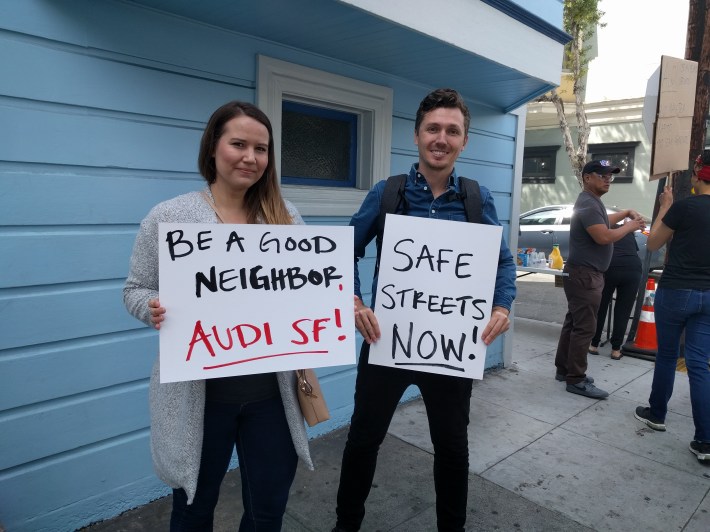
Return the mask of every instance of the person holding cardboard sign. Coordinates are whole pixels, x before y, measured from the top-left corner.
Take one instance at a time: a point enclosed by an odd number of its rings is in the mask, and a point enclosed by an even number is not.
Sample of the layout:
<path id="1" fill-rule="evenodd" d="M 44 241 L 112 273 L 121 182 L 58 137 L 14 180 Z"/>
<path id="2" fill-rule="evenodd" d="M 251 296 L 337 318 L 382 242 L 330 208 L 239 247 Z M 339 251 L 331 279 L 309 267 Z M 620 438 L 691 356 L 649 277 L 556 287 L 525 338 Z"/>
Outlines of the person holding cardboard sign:
<path id="1" fill-rule="evenodd" d="M 660 279 L 654 302 L 658 346 L 648 406 L 637 406 L 634 417 L 656 431 L 666 431 L 665 420 L 673 391 L 681 338 L 684 333 L 684 355 L 690 387 L 690 399 L 695 431 L 688 448 L 701 462 L 710 464 L 710 248 L 707 244 L 707 231 L 710 226 L 710 151 L 706 151 L 695 160 L 691 182 L 695 191 L 694 195 L 674 202 L 671 186 L 666 186 L 659 198 L 660 207 L 648 238 L 648 249 L 655 250 L 669 242 L 668 261 Z"/>
<path id="2" fill-rule="evenodd" d="M 240 467 L 244 508 L 240 530 L 280 531 L 290 488 L 294 478 L 299 457 L 312 469 L 303 417 L 297 401 L 295 371 L 268 373 L 193 381 L 160 383 L 159 365 L 156 361 L 150 381 L 151 445 L 154 466 L 159 477 L 174 489 L 170 531 L 211 530 L 221 484 L 236 446 Z M 213 113 L 202 136 L 197 166 L 208 184 L 204 190 L 188 193 L 156 205 L 141 223 L 131 258 L 129 275 L 124 288 L 124 302 L 130 314 L 158 330 L 169 314 L 159 301 L 159 223 L 304 224 L 295 207 L 282 198 L 275 169 L 274 142 L 270 121 L 263 112 L 252 104 L 234 101 L 222 106 Z"/>
<path id="3" fill-rule="evenodd" d="M 376 184 L 350 222 L 355 230 L 355 294 L 356 327 L 365 339 L 360 355 L 355 393 L 355 405 L 343 458 L 337 501 L 336 531 L 359 531 L 365 512 L 365 506 L 376 468 L 377 454 L 397 405 L 406 388 L 413 383 L 418 386 L 426 405 L 434 451 L 434 480 L 437 497 L 436 509 L 439 531 L 461 531 L 465 526 L 468 485 L 468 427 L 472 379 L 368 364 L 370 345 L 381 337 L 377 316 L 362 301 L 356 261 L 364 256 L 366 246 L 377 236 L 380 242 L 384 224 L 379 224 L 381 211 L 389 202 L 385 197 L 389 179 Z M 426 96 L 419 106 L 414 127 L 414 140 L 419 152 L 419 160 L 401 180 L 400 198 L 393 212 L 409 216 L 499 225 L 493 198 L 487 189 L 476 184 L 472 188 L 455 172 L 454 165 L 467 142 L 470 116 L 467 106 L 460 95 L 452 89 L 438 89 Z M 508 315 L 515 295 L 515 263 L 505 241 L 501 238 L 491 316 L 480 337 L 487 346 L 510 327 Z M 459 260 L 444 253 L 431 260 L 434 268 L 452 268 L 464 276 L 466 257 Z M 472 210 L 466 198 L 472 199 L 467 190 L 476 196 Z M 376 271 L 373 283 L 373 308 L 378 275 Z"/>

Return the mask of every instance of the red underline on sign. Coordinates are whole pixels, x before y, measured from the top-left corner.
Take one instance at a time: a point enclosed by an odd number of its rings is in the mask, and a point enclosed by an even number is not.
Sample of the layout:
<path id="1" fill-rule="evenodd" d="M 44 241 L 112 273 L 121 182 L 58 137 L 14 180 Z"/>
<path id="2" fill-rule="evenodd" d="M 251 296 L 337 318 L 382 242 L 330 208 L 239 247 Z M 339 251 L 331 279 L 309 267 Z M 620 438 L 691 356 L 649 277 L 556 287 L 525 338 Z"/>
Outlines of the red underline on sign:
<path id="1" fill-rule="evenodd" d="M 462 368 L 445 364 L 435 363 L 395 363 L 395 366 L 421 366 L 440 367 L 457 371 L 464 372 L 466 369 Z"/>
<path id="2" fill-rule="evenodd" d="M 316 351 L 304 351 L 290 352 L 268 355 L 226 363 L 212 366 L 204 366 L 203 369 L 206 370 L 215 369 L 259 360 L 277 357 L 294 355 L 309 354 L 326 354 L 329 352 L 326 350 L 318 350 Z"/>

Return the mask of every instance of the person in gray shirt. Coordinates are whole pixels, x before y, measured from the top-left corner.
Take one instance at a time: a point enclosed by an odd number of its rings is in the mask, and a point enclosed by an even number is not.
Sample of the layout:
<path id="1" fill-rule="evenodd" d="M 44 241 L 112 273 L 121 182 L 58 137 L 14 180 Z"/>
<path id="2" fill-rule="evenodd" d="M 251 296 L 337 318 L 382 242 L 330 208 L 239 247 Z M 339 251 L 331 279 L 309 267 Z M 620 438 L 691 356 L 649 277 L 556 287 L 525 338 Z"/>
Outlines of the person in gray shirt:
<path id="1" fill-rule="evenodd" d="M 600 197 L 608 192 L 614 175 L 621 170 L 606 160 L 595 160 L 587 163 L 582 170 L 583 189 L 576 201 L 570 227 L 570 245 L 569 256 L 563 271 L 568 275 L 562 279 L 568 307 L 558 344 L 555 361 L 557 381 L 566 381 L 566 391 L 596 399 L 606 398 L 609 393 L 596 387 L 593 378 L 586 375 L 588 349 L 596 329 L 596 319 L 604 284 L 604 274 L 611 261 L 614 243 L 626 235 L 644 227 L 644 221 L 639 213 L 630 209 L 608 215 Z M 610 227 L 625 219 L 625 223 L 615 229 Z"/>

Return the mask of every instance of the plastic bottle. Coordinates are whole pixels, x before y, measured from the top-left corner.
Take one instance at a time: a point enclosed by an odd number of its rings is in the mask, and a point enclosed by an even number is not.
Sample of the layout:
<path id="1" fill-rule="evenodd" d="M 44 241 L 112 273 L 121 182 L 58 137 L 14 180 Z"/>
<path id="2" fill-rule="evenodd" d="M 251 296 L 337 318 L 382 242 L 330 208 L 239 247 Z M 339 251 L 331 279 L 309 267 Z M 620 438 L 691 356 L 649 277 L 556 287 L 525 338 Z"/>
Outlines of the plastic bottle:
<path id="1" fill-rule="evenodd" d="M 554 244 L 551 253 L 550 251 L 551 265 L 551 269 L 562 270 L 563 266 L 564 263 L 563 258 L 559 250 L 559 244 Z"/>

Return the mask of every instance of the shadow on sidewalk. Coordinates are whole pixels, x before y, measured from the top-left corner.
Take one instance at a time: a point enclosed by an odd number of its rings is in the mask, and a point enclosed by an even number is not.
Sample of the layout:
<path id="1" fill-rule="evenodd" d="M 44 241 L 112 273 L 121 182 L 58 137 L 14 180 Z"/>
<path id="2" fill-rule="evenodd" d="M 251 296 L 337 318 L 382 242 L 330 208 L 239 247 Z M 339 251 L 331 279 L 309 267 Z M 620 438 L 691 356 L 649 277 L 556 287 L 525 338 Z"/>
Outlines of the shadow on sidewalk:
<path id="1" fill-rule="evenodd" d="M 362 527 L 363 531 L 429 532 L 436 530 L 435 499 L 432 475 L 433 455 L 388 434 L 382 446 L 377 471 L 367 503 L 367 514 Z M 311 441 L 311 450 L 317 469 L 313 473 L 300 465 L 292 487 L 283 526 L 283 532 L 329 532 L 335 524 L 335 505 L 342 453 L 348 428 L 346 427 Z M 577 531 L 590 530 L 556 512 L 541 507 L 471 472 L 469 486 L 467 530 L 476 530 Z M 82 529 L 81 532 L 152 532 L 169 529 L 172 496 L 168 496 L 114 518 Z M 237 531 L 239 517 L 242 513 L 239 469 L 229 472 L 223 483 L 219 502 L 215 515 L 215 532 Z"/>

